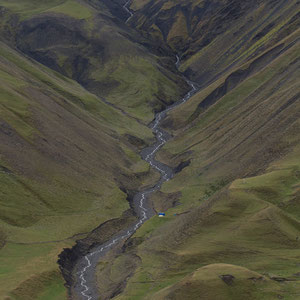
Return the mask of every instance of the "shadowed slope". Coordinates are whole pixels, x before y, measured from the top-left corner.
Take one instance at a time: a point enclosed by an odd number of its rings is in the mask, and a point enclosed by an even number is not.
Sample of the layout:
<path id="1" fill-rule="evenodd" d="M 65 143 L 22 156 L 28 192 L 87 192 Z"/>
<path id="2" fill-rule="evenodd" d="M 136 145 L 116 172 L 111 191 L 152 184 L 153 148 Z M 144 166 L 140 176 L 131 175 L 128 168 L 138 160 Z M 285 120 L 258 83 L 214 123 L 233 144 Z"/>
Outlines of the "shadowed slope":
<path id="1" fill-rule="evenodd" d="M 143 299 L 211 299 L 297 299 L 300 293 L 298 256 L 300 229 L 299 182 L 300 99 L 299 80 L 299 29 L 292 24 L 286 32 L 270 40 L 254 54 L 234 65 L 227 61 L 225 73 L 204 88 L 181 107 L 172 111 L 164 122 L 164 128 L 175 136 L 158 154 L 158 159 L 181 171 L 170 181 L 164 184 L 161 191 L 152 197 L 155 209 L 166 212 L 166 218 L 154 218 L 144 225 L 116 256 L 115 262 L 111 256 L 99 265 L 99 278 L 106 274 L 105 285 L 99 284 L 102 293 L 114 292 L 118 294 L 114 299 L 122 300 Z M 130 257 L 134 258 L 130 275 L 122 271 L 122 266 L 129 263 Z M 207 71 L 215 74 L 223 70 L 207 61 Z M 206 64 L 205 46 L 195 55 Z M 296 13 L 292 8 L 295 3 L 288 0 L 283 6 L 290 7 L 290 14 L 286 20 Z M 162 8 L 155 12 L 149 8 L 159 3 L 149 2 L 148 14 L 162 13 Z M 232 285 L 225 283 L 221 276 L 234 277 Z M 203 72 L 202 65 L 195 64 L 195 75 Z M 228 39 L 229 47 L 234 47 L 236 39 Z M 172 18 L 166 13 L 163 20 L 171 23 Z M 125 283 L 121 289 L 117 284 L 121 278 Z M 138 22 L 140 10 L 131 22 Z M 236 18 L 234 23 L 237 28 L 241 19 Z M 212 43 L 211 48 L 221 53 L 221 48 L 214 48 Z M 215 20 L 211 20 L 211 26 L 216 26 Z M 220 268 L 224 264 L 235 265 Z M 261 281 L 252 278 L 263 278 Z"/>
<path id="2" fill-rule="evenodd" d="M 88 232 L 107 220 L 121 216 L 129 207 L 124 191 L 139 188 L 149 174 L 149 168 L 135 152 L 152 138 L 151 131 L 137 122 L 111 107 L 73 81 L 38 64 L 25 58 L 1 42 L 0 75 L 0 138 L 1 142 L 0 159 L 0 206 L 1 249 L 0 258 L 6 284 L 1 284 L 0 293 L 2 297 L 33 275 L 36 279 L 32 280 L 34 294 L 30 294 L 30 288 L 26 288 L 26 293 L 21 292 L 23 300 L 26 294 L 31 300 L 41 292 L 37 286 L 38 273 L 51 272 L 47 285 L 58 276 L 57 256 L 63 248 L 72 243 L 76 237 L 67 241 L 40 245 L 44 242 L 62 240 L 79 233 Z M 36 265 L 36 261 L 39 256 L 44 261 Z M 32 286 L 28 282 L 24 286 Z M 60 286 L 59 291 L 65 291 Z"/>
<path id="3" fill-rule="evenodd" d="M 164 41 L 176 52 L 181 54 L 183 63 L 179 69 L 203 86 L 229 69 L 235 67 L 256 56 L 272 46 L 299 27 L 299 4 L 297 0 L 253 1 L 205 0 L 165 1 L 143 1 L 135 0 L 131 6 L 136 12 L 130 23 L 138 28 L 145 36 Z"/>
<path id="4" fill-rule="evenodd" d="M 63 247 L 71 247 L 75 240 L 111 218 L 115 220 L 106 226 L 106 235 L 114 231 L 116 222 L 123 226 L 134 221 L 129 202 L 133 192 L 144 185 L 151 184 L 156 176 L 136 153 L 153 139 L 152 132 L 137 119 L 146 123 L 151 120 L 154 112 L 177 100 L 186 88 L 186 83 L 173 67 L 173 58 L 164 59 L 168 51 L 155 46 L 124 25 L 126 14 L 118 2 L 66 0 L 49 1 L 17 0 L 10 1 L 0 0 L 0 30 L 1 34 L 0 55 L 0 137 L 1 141 L 0 160 L 1 210 L 0 214 L 1 262 L 5 284 L 1 284 L 0 296 L 16 299 L 65 299 L 62 277 L 58 274 L 57 258 Z M 95 243 L 99 237 L 95 232 L 88 236 L 89 244 Z M 166 69 L 171 64 L 172 70 Z"/>
<path id="5" fill-rule="evenodd" d="M 136 119 L 146 122 L 152 119 L 153 112 L 178 99 L 186 87 L 174 66 L 174 53 L 180 53 L 183 59 L 180 69 L 197 81 L 204 88 L 188 102 L 170 113 L 163 126 L 175 136 L 161 151 L 158 158 L 176 169 L 178 174 L 151 198 L 156 211 L 167 211 L 165 218 L 151 218 L 130 240 L 100 261 L 97 272 L 99 291 L 106 299 L 128 300 L 143 299 L 166 299 L 186 296 L 190 299 L 278 299 L 295 300 L 299 295 L 299 171 L 299 58 L 298 1 L 199 1 L 133 1 L 131 8 L 137 12 L 128 24 L 137 28 L 144 38 L 124 25 L 124 16 L 117 7 L 117 2 L 72 0 L 52 2 L 27 0 L 22 2 L 1 0 L 1 32 L 4 40 L 52 69 L 46 69 L 1 43 L 0 77 L 1 129 L 0 181 L 1 185 L 0 258 L 5 284 L 1 285 L 0 295 L 9 299 L 66 299 L 66 293 L 55 262 L 63 247 L 72 247 L 76 235 L 89 231 L 109 219 L 115 219 L 94 230 L 88 237 L 89 245 L 107 238 L 120 226 L 134 219 L 126 200 L 139 186 L 150 184 L 154 176 L 136 154 L 153 137 Z M 71 78 L 99 96 L 88 93 Z"/>
<path id="6" fill-rule="evenodd" d="M 241 299 L 241 294 L 250 299 L 274 299 L 279 289 L 278 285 L 274 282 L 258 273 L 237 266 L 225 264 L 213 264 L 200 268 L 191 274 L 178 283 L 156 294 L 153 298 L 158 300 L 165 299 L 179 300 L 180 299 L 213 299 L 217 300 L 224 299 Z M 263 290 L 263 295 L 260 291 Z"/>
<path id="7" fill-rule="evenodd" d="M 7 36 L 15 46 L 23 52 L 41 63 L 75 80 L 90 91 L 101 97 L 132 115 L 146 122 L 150 122 L 153 117 L 153 112 L 158 111 L 178 99 L 187 87 L 186 83 L 176 71 L 170 58 L 162 59 L 171 52 L 140 37 L 138 33 L 125 26 L 124 22 L 117 17 L 123 18 L 116 5 L 112 7 L 105 1 L 91 1 L 67 0 L 52 4 L 40 3 L 33 9 L 33 1 L 28 0 L 22 3 L 23 9 L 16 5 L 18 1 L 11 2 L 2 0 L 0 6 L 3 5 L 2 36 Z M 168 70 L 171 64 L 173 69 Z"/>

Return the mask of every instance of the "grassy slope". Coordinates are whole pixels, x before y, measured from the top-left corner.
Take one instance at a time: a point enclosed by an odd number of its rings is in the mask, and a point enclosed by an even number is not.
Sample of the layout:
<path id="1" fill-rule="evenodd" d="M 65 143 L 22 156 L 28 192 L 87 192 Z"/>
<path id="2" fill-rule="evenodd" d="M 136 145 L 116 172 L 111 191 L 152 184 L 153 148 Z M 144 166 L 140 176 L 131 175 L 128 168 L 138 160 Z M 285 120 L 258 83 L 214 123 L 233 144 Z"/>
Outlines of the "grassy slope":
<path id="1" fill-rule="evenodd" d="M 160 57 L 150 53 L 147 49 L 136 42 L 141 39 L 137 33 L 127 28 L 113 17 L 104 3 L 100 1 L 91 6 L 83 1 L 73 0 L 51 2 L 43 1 L 38 5 L 33 0 L 22 1 L 22 5 L 17 5 L 19 1 L 2 1 L 0 4 L 9 9 L 19 17 L 18 26 L 7 21 L 8 26 L 4 27 L 5 31 L 11 30 L 15 36 L 15 43 L 23 52 L 49 67 L 77 81 L 87 89 L 117 106 L 133 116 L 149 123 L 153 117 L 153 112 L 162 109 L 167 103 L 171 103 L 178 99 L 186 85 L 183 79 L 160 65 Z"/>
<path id="2" fill-rule="evenodd" d="M 152 197 L 157 211 L 169 208 L 165 219 L 154 217 L 141 228 L 127 246 L 125 254 L 119 255 L 113 265 L 111 257 L 99 265 L 99 282 L 104 274 L 110 274 L 106 282 L 117 283 L 124 266 L 130 256 L 137 260 L 124 291 L 114 298 L 120 300 L 149 299 L 272 299 L 281 297 L 292 300 L 300 298 L 299 279 L 299 254 L 300 218 L 299 197 L 300 173 L 299 116 L 299 44 L 294 43 L 299 35 L 296 30 L 280 42 L 282 49 L 271 59 L 269 54 L 260 59 L 258 55 L 248 62 L 229 71 L 222 77 L 208 86 L 181 107 L 173 111 L 165 122 L 165 127 L 175 134 L 175 139 L 169 142 L 158 155 L 159 159 L 175 167 L 181 162 L 191 160 L 190 165 L 163 186 L 162 192 Z M 255 67 L 244 81 L 236 82 L 233 77 L 227 81 L 232 87 L 215 104 L 199 110 L 199 105 L 233 73 L 248 69 L 252 62 Z M 229 274 L 236 278 L 231 286 L 226 285 L 219 276 Z M 283 284 L 276 281 L 276 277 L 285 278 Z M 276 43 L 269 49 L 278 49 Z"/>
<path id="3" fill-rule="evenodd" d="M 12 47 L 0 42 L 0 136 L 1 143 L 0 164 L 0 259 L 1 269 L 0 299 L 66 299 L 66 291 L 56 263 L 58 255 L 64 247 L 70 247 L 78 237 L 73 235 L 88 232 L 106 220 L 120 216 L 129 206 L 123 189 L 136 190 L 157 176 L 136 153 L 145 143 L 152 141 L 152 132 L 129 116 L 128 112 L 146 121 L 150 121 L 153 107 L 159 108 L 162 104 L 156 100 L 160 91 L 172 102 L 182 91 L 175 83 L 183 84 L 181 79 L 175 75 L 160 70 L 155 56 L 147 54 L 147 49 L 140 49 L 127 31 L 123 31 L 112 21 L 109 10 L 101 3 L 96 8 L 78 0 L 36 1 L 12 1 L 0 0 L 3 13 L 0 26 L 2 40 L 8 40 Z M 121 99 L 120 106 L 125 112 L 113 108 L 69 78 L 73 78 L 95 93 L 118 105 Z M 58 72 L 49 69 L 13 50 L 15 44 L 25 52 Z"/>
<path id="4" fill-rule="evenodd" d="M 174 199 L 182 204 L 171 209 L 165 219 L 154 218 L 139 230 L 125 254 L 118 257 L 111 266 L 111 258 L 100 264 L 99 277 L 106 271 L 105 282 L 116 283 L 129 276 L 128 270 L 135 271 L 124 293 L 117 299 L 165 299 L 189 294 L 190 299 L 199 299 L 199 289 L 208 296 L 204 299 L 239 299 L 240 295 L 260 299 L 281 295 L 294 300 L 299 294 L 298 281 L 288 281 L 281 285 L 269 278 L 281 276 L 297 280 L 299 239 L 299 149 L 297 145 L 299 126 L 296 113 L 299 109 L 297 102 L 289 104 L 297 93 L 296 77 L 298 49 L 294 46 L 265 69 L 235 88 L 218 103 L 190 121 L 202 100 L 225 80 L 228 73 L 196 96 L 168 119 L 169 124 L 177 124 L 176 139 L 167 146 L 160 158 L 173 165 L 191 158 L 191 165 L 163 187 L 163 192 L 153 198 L 156 208 L 171 207 Z M 0 158 L 1 198 L 6 200 L 1 211 L 0 246 L 7 242 L 0 252 L 2 289 L 0 296 L 18 299 L 65 299 L 65 291 L 55 262 L 61 249 L 72 244 L 73 239 L 47 244 L 18 244 L 14 242 L 35 242 L 68 238 L 72 234 L 89 230 L 108 218 L 117 216 L 128 207 L 124 194 L 117 188 L 121 184 L 134 188 L 144 180 L 129 176 L 133 172 L 144 173 L 149 169 L 135 155 L 135 149 L 123 138 L 117 147 L 118 136 L 131 132 L 146 140 L 152 135 L 134 121 L 105 105 L 78 85 L 62 76 L 22 58 L 10 49 L 1 44 L 1 90 L 1 142 L 4 146 Z M 111 45 L 104 51 L 105 63 L 87 54 L 93 65 L 89 71 L 89 79 L 94 78 L 103 85 L 99 87 L 87 80 L 86 86 L 124 109 L 146 121 L 151 119 L 150 110 L 136 101 L 142 96 L 145 104 L 158 93 L 177 98 L 180 90 L 174 90 L 175 77 L 171 81 L 157 71 L 153 58 L 139 52 L 121 35 L 111 38 L 114 27 L 110 24 L 99 33 L 100 44 Z M 90 33 L 99 29 L 92 21 L 93 9 L 69 11 L 71 1 L 59 1 L 52 6 L 44 0 L 33 12 L 33 1 L 24 1 L 20 19 L 28 21 L 38 13 L 48 11 L 63 12 L 79 19 L 89 17 L 86 26 Z M 62 46 L 59 38 L 59 45 L 47 45 L 40 48 L 42 55 L 50 52 L 55 57 L 61 72 L 75 79 L 76 72 L 71 69 L 73 63 L 69 45 Z M 174 27 L 169 42 L 176 46 L 184 42 L 176 37 L 177 27 L 185 34 L 184 19 L 182 14 Z M 232 287 L 226 286 L 218 276 L 229 272 L 237 278 Z M 0 3 L 18 12 L 16 1 L 1 1 Z M 200 70 L 198 62 L 199 57 L 187 65 L 196 73 Z M 264 276 L 265 280 L 251 283 L 248 278 Z M 31 45 L 40 35 L 25 40 Z M 76 50 L 88 49 L 84 42 Z M 127 98 L 131 95 L 129 104 L 119 100 Z M 113 201 L 119 205 L 112 208 Z M 162 91 L 159 82 L 164 82 Z M 61 225 L 68 223 L 68 229 Z M 230 62 L 221 60 L 224 65 Z M 153 105 L 159 107 L 159 101 Z"/>
<path id="5" fill-rule="evenodd" d="M 180 69 L 200 84 L 204 86 L 217 76 L 221 74 L 230 67 L 240 65 L 268 48 L 299 27 L 299 4 L 296 0 L 256 1 L 209 1 L 205 0 L 165 1 L 146 1 L 134 0 L 131 7 L 136 11 L 135 17 L 130 21 L 145 35 L 160 40 L 166 41 L 173 50 L 182 55 L 182 63 Z"/>
<path id="6" fill-rule="evenodd" d="M 12 292 L 19 299 L 64 299 L 66 291 L 63 287 L 63 281 L 58 271 L 57 258 L 63 247 L 70 246 L 76 238 L 62 242 L 39 244 L 41 242 L 63 240 L 79 233 L 89 232 L 101 223 L 111 218 L 118 217 L 125 210 L 129 208 L 125 195 L 119 187 L 138 188 L 145 180 L 150 168 L 136 154 L 137 148 L 126 140 L 125 134 L 134 135 L 141 139 L 150 141 L 152 137 L 150 130 L 107 105 L 73 81 L 38 64 L 26 59 L 12 49 L 1 43 L 0 74 L 1 79 L 0 88 L 1 149 L 0 164 L 0 202 L 1 208 L 0 216 L 1 248 L 0 254 L 1 268 L 1 281 L 0 298 Z"/>
<path id="7" fill-rule="evenodd" d="M 155 294 L 155 299 L 159 300 L 164 299 L 199 299 L 199 294 L 204 299 L 215 299 L 217 300 L 226 298 L 234 300 L 235 299 L 241 299 L 241 293 L 244 297 L 244 299 L 262 299 L 260 290 L 264 289 L 266 292 L 263 297 L 265 299 L 274 299 L 279 290 L 278 285 L 260 274 L 249 270 L 248 269 L 227 264 L 213 264 L 200 268 L 186 277 L 181 281 L 173 286 Z M 220 276 L 230 274 L 234 276 L 233 283 L 227 284 L 220 279 Z"/>
<path id="8" fill-rule="evenodd" d="M 62 13 L 77 19 L 83 19 L 87 20 L 93 16 L 93 9 L 81 2 L 74 0 L 59 0 L 49 1 L 41 0 L 43 1 L 31 0 L 27 0 L 23 1 L 15 0 L 10 1 L 6 0 L 1 0 L 0 5 L 18 14 L 22 20 L 27 19 L 39 14 L 51 12 L 58 13 Z"/>
<path id="9" fill-rule="evenodd" d="M 182 72 L 187 70 L 202 82 L 206 82 L 206 77 L 212 78 L 225 70 L 229 66 L 238 65 L 258 55 L 299 27 L 299 22 L 297 14 L 298 9 L 298 5 L 297 1 L 289 1 L 277 1 L 275 5 L 267 2 L 259 4 L 244 15 L 242 13 L 237 21 L 233 21 L 227 16 L 225 17 L 229 19 L 228 25 L 225 19 L 225 26 L 221 24 L 220 32 L 216 31 L 210 43 L 199 51 L 185 53 L 189 57 L 182 66 Z M 203 30 L 200 23 L 194 31 L 200 32 Z M 193 49 L 199 47 L 194 44 Z M 236 30 L 240 28 L 243 30 Z"/>

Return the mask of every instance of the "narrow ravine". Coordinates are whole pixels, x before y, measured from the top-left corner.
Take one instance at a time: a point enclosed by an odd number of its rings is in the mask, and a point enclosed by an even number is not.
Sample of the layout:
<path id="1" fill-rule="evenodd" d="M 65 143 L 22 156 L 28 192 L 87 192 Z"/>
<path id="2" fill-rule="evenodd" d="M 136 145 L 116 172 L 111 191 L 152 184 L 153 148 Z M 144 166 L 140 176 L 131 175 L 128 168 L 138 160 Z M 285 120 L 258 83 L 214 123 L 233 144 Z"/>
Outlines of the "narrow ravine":
<path id="1" fill-rule="evenodd" d="M 187 83 L 193 88 L 181 100 L 171 105 L 163 111 L 156 114 L 154 120 L 149 126 L 152 130 L 156 138 L 156 142 L 152 145 L 146 148 L 141 151 L 141 157 L 150 164 L 152 168 L 156 169 L 162 175 L 156 185 L 136 194 L 133 198 L 133 207 L 139 219 L 139 221 L 128 228 L 120 232 L 110 240 L 104 244 L 98 245 L 88 254 L 79 260 L 78 265 L 78 270 L 77 274 L 78 278 L 77 283 L 74 288 L 75 293 L 82 299 L 87 300 L 95 300 L 99 297 L 96 286 L 95 277 L 96 266 L 101 258 L 110 250 L 120 242 L 133 235 L 140 226 L 148 219 L 155 215 L 155 213 L 147 201 L 147 197 L 152 193 L 159 190 L 163 183 L 171 179 L 174 175 L 174 170 L 170 167 L 160 162 L 155 159 L 156 154 L 161 148 L 171 137 L 170 135 L 159 126 L 166 116 L 169 111 L 182 104 L 188 100 L 196 91 L 196 87 L 193 83 L 186 79 Z M 126 24 L 133 16 L 132 11 L 128 8 L 132 0 L 129 0 L 124 4 L 123 9 L 127 12 L 129 16 L 125 22 Z M 178 55 L 176 55 L 176 62 L 175 64 L 178 70 L 180 63 L 180 59 Z"/>
<path id="2" fill-rule="evenodd" d="M 75 292 L 84 300 L 96 300 L 100 296 L 98 295 L 95 280 L 95 272 L 97 264 L 102 257 L 118 243 L 134 234 L 137 229 L 147 220 L 152 217 L 155 213 L 147 201 L 148 196 L 152 193 L 159 190 L 163 183 L 171 179 L 174 175 L 174 170 L 170 167 L 160 162 L 155 159 L 156 154 L 161 148 L 171 137 L 167 132 L 160 128 L 160 125 L 166 116 L 168 112 L 187 101 L 196 91 L 195 85 L 191 82 L 187 80 L 192 89 L 179 101 L 170 106 L 163 111 L 156 114 L 153 122 L 149 125 L 156 137 L 156 142 L 152 145 L 146 148 L 141 151 L 141 157 L 162 175 L 156 185 L 136 194 L 133 199 L 133 206 L 135 211 L 139 218 L 138 222 L 125 230 L 120 232 L 109 241 L 107 243 L 96 246 L 92 251 L 81 259 L 78 263 L 78 269 L 81 270 L 77 273 L 78 277 L 77 284 L 74 288 Z M 177 56 L 176 66 L 178 69 L 180 62 L 179 57 Z"/>

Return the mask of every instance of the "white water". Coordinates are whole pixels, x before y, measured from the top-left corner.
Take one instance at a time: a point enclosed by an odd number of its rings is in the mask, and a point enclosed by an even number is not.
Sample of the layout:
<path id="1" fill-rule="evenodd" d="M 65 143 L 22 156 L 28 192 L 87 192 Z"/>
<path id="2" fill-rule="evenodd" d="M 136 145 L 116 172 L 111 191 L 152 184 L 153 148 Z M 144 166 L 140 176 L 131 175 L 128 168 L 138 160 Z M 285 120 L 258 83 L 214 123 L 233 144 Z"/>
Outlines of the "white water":
<path id="1" fill-rule="evenodd" d="M 99 248 L 89 254 L 85 256 L 86 264 L 80 272 L 79 271 L 80 284 L 82 288 L 81 294 L 85 299 L 89 300 L 96 299 L 92 297 L 94 296 L 88 294 L 91 288 L 87 285 L 87 281 L 85 277 L 88 269 L 92 267 L 91 258 L 96 254 L 101 253 L 110 248 L 119 242 L 130 236 L 148 219 L 152 216 L 150 211 L 147 209 L 145 201 L 148 194 L 152 193 L 157 190 L 159 190 L 163 182 L 165 182 L 171 179 L 172 175 L 164 170 L 158 166 L 158 163 L 154 159 L 157 152 L 167 141 L 164 137 L 164 133 L 159 127 L 160 122 L 163 120 L 167 112 L 173 109 L 177 106 L 181 104 L 186 102 L 193 94 L 196 90 L 195 85 L 188 81 L 192 88 L 192 89 L 183 99 L 176 103 L 171 106 L 165 110 L 157 114 L 153 124 L 151 128 L 156 136 L 158 143 L 159 144 L 155 146 L 150 146 L 151 152 L 145 156 L 145 160 L 154 168 L 160 172 L 162 176 L 159 182 L 153 188 L 149 189 L 141 193 L 139 202 L 138 211 L 141 216 L 138 222 L 133 226 L 129 228 L 126 233 L 116 237 L 106 245 Z M 153 151 L 151 148 L 153 147 Z"/>
<path id="2" fill-rule="evenodd" d="M 130 16 L 128 18 L 125 22 L 126 24 L 133 16 L 133 14 L 129 8 L 128 8 L 131 3 L 132 0 L 128 0 L 124 5 L 123 8 Z"/>
<path id="3" fill-rule="evenodd" d="M 92 288 L 88 286 L 88 283 L 86 278 L 89 271 L 93 265 L 92 258 L 96 256 L 96 254 L 100 255 L 105 253 L 109 249 L 110 249 L 119 242 L 129 237 L 148 219 L 153 215 L 153 211 L 146 207 L 146 196 L 160 189 L 162 183 L 171 179 L 173 175 L 169 167 L 155 161 L 155 156 L 158 150 L 167 142 L 168 134 L 159 128 L 160 123 L 166 116 L 168 112 L 175 108 L 175 107 L 184 103 L 195 93 L 196 89 L 195 85 L 191 81 L 187 80 L 192 89 L 186 94 L 184 98 L 170 106 L 163 111 L 157 114 L 151 127 L 150 127 L 156 136 L 156 143 L 152 146 L 146 148 L 145 153 L 141 155 L 145 161 L 147 161 L 150 165 L 161 173 L 161 177 L 158 183 L 154 187 L 136 195 L 138 202 L 138 208 L 136 208 L 138 215 L 140 215 L 139 221 L 122 234 L 119 234 L 105 245 L 97 246 L 95 250 L 84 257 L 86 263 L 84 267 L 78 272 L 80 281 L 80 293 L 85 300 L 96 300 L 97 297 L 93 294 Z M 128 8 L 130 4 L 131 0 L 128 0 L 123 7 L 130 15 L 126 22 L 126 23 L 132 18 L 133 14 Z M 178 68 L 180 63 L 180 59 L 178 55 L 176 57 L 176 67 Z M 97 265 L 97 259 L 94 264 Z"/>

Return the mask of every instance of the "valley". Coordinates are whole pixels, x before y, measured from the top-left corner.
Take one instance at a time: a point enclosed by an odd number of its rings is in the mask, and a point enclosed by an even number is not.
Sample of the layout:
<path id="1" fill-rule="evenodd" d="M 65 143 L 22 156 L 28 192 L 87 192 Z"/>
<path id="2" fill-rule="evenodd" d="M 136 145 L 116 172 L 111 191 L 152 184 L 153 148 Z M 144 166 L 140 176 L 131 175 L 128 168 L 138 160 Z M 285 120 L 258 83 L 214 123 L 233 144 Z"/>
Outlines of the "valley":
<path id="1" fill-rule="evenodd" d="M 78 276 L 75 275 L 75 284 L 71 281 L 70 291 L 71 297 L 82 297 L 90 300 L 99 298 L 97 287 L 93 282 L 95 277 L 95 270 L 100 259 L 110 251 L 119 243 L 133 235 L 146 221 L 155 215 L 155 212 L 152 208 L 147 198 L 153 193 L 160 190 L 162 185 L 165 182 L 171 180 L 174 175 L 174 170 L 168 166 L 160 162 L 155 159 L 156 154 L 167 142 L 170 138 L 170 135 L 159 127 L 160 124 L 164 119 L 169 111 L 189 100 L 196 91 L 195 87 L 191 82 L 190 84 L 192 89 L 184 98 L 156 115 L 154 120 L 149 126 L 156 138 L 156 142 L 152 145 L 143 149 L 141 152 L 141 156 L 145 161 L 149 163 L 152 168 L 160 173 L 160 178 L 154 186 L 140 192 L 133 196 L 133 201 L 132 205 L 135 212 L 139 218 L 138 222 L 125 229 L 123 229 L 103 244 L 99 244 L 89 249 L 88 254 L 76 261 L 76 265 L 71 267 L 69 271 Z M 65 268 L 63 259 L 65 255 L 71 255 L 68 253 L 63 252 L 60 262 L 63 268 Z M 179 65 L 178 60 L 175 65 Z"/>
<path id="2" fill-rule="evenodd" d="M 300 115 L 299 56 L 299 3 L 295 0 L 238 1 L 216 0 L 153 1 L 149 0 L 120 1 L 70 0 L 38 1 L 0 0 L 0 279 L 0 298 L 5 300 L 54 299 L 114 299 L 119 300 L 156 299 L 300 299 L 299 276 L 300 215 L 299 204 L 300 169 L 299 126 Z M 165 218 L 157 218 L 157 212 L 165 212 Z"/>

